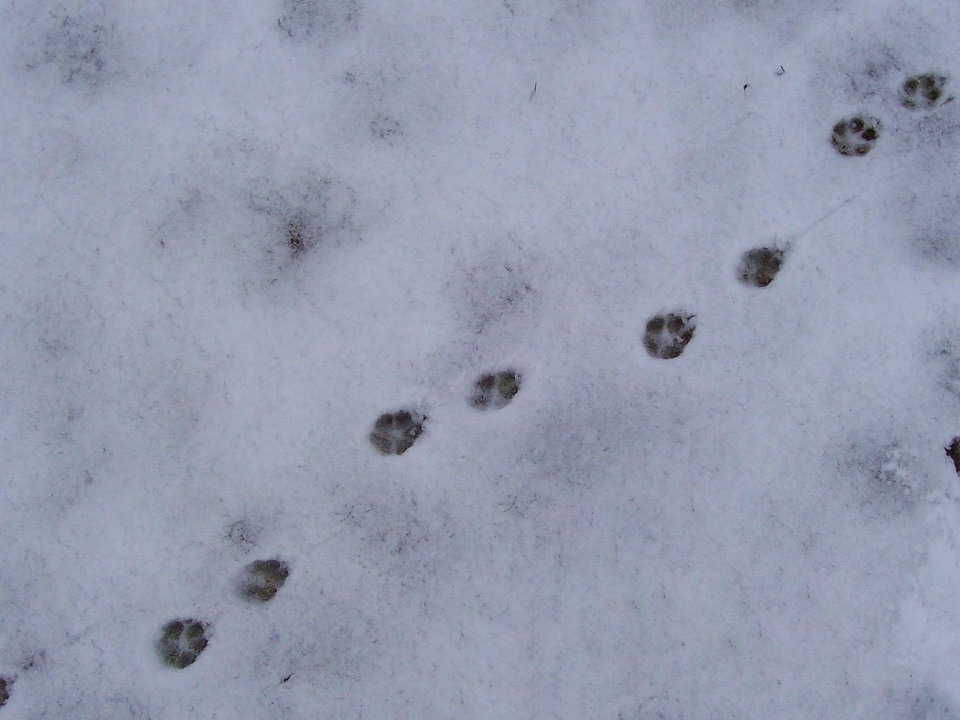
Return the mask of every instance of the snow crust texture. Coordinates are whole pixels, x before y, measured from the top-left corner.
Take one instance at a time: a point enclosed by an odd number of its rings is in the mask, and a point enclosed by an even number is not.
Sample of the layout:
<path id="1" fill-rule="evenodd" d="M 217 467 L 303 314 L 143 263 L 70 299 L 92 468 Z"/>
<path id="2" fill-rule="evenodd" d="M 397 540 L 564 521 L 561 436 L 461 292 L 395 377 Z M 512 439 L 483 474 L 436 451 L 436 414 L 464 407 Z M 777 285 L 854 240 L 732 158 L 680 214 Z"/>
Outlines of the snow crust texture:
<path id="1" fill-rule="evenodd" d="M 939 0 L 425 0 L 253 0 L 242 3 L 133 0 L 0 0 L 0 462 L 0 719 L 366 718 L 575 720 L 960 719 L 960 104 L 953 99 L 960 65 L 960 5 Z"/>

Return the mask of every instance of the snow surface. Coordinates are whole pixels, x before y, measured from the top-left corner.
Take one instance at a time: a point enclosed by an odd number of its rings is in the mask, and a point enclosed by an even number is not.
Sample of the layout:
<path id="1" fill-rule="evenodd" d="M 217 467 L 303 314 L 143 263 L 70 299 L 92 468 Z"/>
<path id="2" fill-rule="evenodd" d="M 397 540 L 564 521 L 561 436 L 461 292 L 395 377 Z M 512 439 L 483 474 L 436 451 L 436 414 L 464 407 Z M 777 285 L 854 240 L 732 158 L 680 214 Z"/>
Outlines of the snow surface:
<path id="1" fill-rule="evenodd" d="M 932 71 L 960 84 L 960 4 L 946 0 L 451 0 L 402 3 L 389 0 L 168 0 L 5 0 L 0 11 L 0 320 L 2 324 L 0 527 L 0 674 L 9 682 L 6 718 L 436 718 L 481 719 L 960 718 L 960 481 L 943 449 L 960 431 L 960 101 L 925 111 L 902 108 L 897 94 L 907 75 Z M 209 622 L 209 645 L 187 669 L 165 667 L 155 649 L 162 626 L 176 617 Z M 642 346 L 646 320 L 670 311 L 695 316 L 696 335 L 678 359 L 654 359 Z M 405 408 L 427 416 L 423 434 L 403 456 L 380 456 L 368 440 L 376 417 Z M 268 557 L 288 561 L 291 575 L 273 601 L 256 605 L 235 591 L 244 565 Z M 858 112 L 880 119 L 881 137 L 869 155 L 843 158 L 830 144 L 831 127 Z M 521 392 L 504 409 L 479 411 L 469 401 L 477 377 L 508 367 L 522 372 Z M 769 288 L 749 288 L 736 279 L 742 253 L 764 244 L 786 248 L 784 267 Z"/>

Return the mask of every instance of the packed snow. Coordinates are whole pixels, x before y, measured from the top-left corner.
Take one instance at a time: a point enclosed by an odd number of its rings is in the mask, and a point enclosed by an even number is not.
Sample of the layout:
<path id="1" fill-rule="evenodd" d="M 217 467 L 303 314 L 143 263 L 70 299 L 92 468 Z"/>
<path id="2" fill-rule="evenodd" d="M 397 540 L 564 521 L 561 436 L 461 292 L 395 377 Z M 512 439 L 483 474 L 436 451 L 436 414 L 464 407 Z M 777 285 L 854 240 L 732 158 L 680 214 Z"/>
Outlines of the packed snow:
<path id="1" fill-rule="evenodd" d="M 960 478 L 949 448 L 960 432 L 960 173 L 960 4 L 943 0 L 253 0 L 241 3 L 125 0 L 3 0 L 0 11 L 0 326 L 3 338 L 0 503 L 0 719 L 366 718 L 487 720 L 960 719 Z"/>

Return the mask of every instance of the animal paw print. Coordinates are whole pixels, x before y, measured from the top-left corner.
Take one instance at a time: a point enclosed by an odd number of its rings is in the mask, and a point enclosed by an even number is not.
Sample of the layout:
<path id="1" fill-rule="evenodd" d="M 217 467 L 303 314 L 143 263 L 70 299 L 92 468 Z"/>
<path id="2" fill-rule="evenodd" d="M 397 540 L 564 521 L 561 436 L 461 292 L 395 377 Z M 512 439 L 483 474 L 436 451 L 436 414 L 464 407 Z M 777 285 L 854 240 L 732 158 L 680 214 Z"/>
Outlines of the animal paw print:
<path id="1" fill-rule="evenodd" d="M 43 58 L 45 62 L 59 66 L 64 83 L 80 82 L 95 86 L 104 74 L 105 68 L 105 61 L 109 56 L 113 38 L 113 32 L 104 18 L 96 15 L 68 15 L 56 19 L 56 26 L 45 37 Z"/>
<path id="2" fill-rule="evenodd" d="M 388 455 L 392 454 L 401 455 L 409 449 L 423 432 L 423 424 L 427 418 L 422 415 L 404 410 L 393 413 L 386 413 L 379 416 L 370 435 L 370 441 L 381 454 Z"/>
<path id="3" fill-rule="evenodd" d="M 162 629 L 157 648 L 161 659 L 167 664 L 175 668 L 182 669 L 192 665 L 207 646 L 208 642 L 207 630 L 209 626 L 205 623 L 194 619 L 177 619 L 167 623 Z"/>
<path id="4" fill-rule="evenodd" d="M 880 123 L 878 119 L 863 115 L 858 115 L 839 121 L 833 128 L 832 143 L 839 153 L 846 156 L 861 156 L 867 154 L 874 146 L 880 135 Z"/>
<path id="5" fill-rule="evenodd" d="M 241 594 L 248 599 L 264 602 L 271 600 L 284 585 L 289 575 L 289 566 L 286 562 L 276 559 L 258 560 L 247 565 L 244 569 L 241 585 Z"/>
<path id="6" fill-rule="evenodd" d="M 371 131 L 375 137 L 381 140 L 389 140 L 395 136 L 402 134 L 402 128 L 400 123 L 395 119 L 381 114 L 374 117 L 370 124 Z"/>
<path id="7" fill-rule="evenodd" d="M 499 409 L 508 405 L 520 390 L 521 375 L 511 369 L 498 372 L 485 374 L 478 379 L 474 387 L 473 406 L 480 409 Z"/>
<path id="8" fill-rule="evenodd" d="M 942 96 L 947 79 L 945 76 L 928 73 L 907 77 L 900 89 L 901 104 L 905 107 L 913 109 L 929 109 L 935 107 Z"/>
<path id="9" fill-rule="evenodd" d="M 227 529 L 227 538 L 243 551 L 250 551 L 258 542 L 262 533 L 262 528 L 247 518 L 243 518 L 232 523 Z"/>
<path id="10" fill-rule="evenodd" d="M 644 344 L 646 349 L 651 356 L 661 359 L 673 359 L 680 356 L 693 337 L 695 329 L 692 315 L 682 315 L 673 313 L 655 315 L 648 320 L 644 336 Z"/>
<path id="11" fill-rule="evenodd" d="M 749 250 L 742 256 L 739 268 L 739 278 L 745 284 L 757 287 L 765 287 L 771 284 L 781 269 L 784 259 L 784 250 L 774 247 L 762 247 Z"/>
<path id="12" fill-rule="evenodd" d="M 308 243 L 307 234 L 303 222 L 297 219 L 294 219 L 287 222 L 286 234 L 287 236 L 287 244 L 293 257 L 299 257 L 306 248 Z"/>

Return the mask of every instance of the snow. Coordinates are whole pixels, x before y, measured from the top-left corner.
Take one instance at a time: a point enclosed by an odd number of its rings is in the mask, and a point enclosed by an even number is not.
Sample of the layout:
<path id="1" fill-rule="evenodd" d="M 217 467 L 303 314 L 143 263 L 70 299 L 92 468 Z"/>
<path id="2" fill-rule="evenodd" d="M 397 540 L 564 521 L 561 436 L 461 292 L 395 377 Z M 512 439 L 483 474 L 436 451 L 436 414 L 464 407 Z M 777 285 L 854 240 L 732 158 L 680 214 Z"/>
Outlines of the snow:
<path id="1" fill-rule="evenodd" d="M 910 74 L 944 74 L 946 100 L 955 89 L 960 6 L 934 0 L 695 1 L 499 0 L 405 3 L 364 0 L 261 0 L 239 3 L 6 0 L 0 7 L 0 230 L 1 416 L 0 439 L 0 671 L 10 695 L 0 718 L 610 718 L 959 718 L 960 481 L 944 449 L 960 432 L 960 185 L 960 102 L 908 110 L 899 92 Z M 164 665 L 156 648 L 163 626 L 179 617 L 208 624 L 208 645 L 182 670 Z M 677 359 L 656 359 L 643 348 L 647 320 L 665 313 L 694 317 L 695 335 Z M 404 410 L 425 416 L 423 433 L 403 455 L 380 455 L 368 439 L 377 417 Z M 253 602 L 236 591 L 246 565 L 271 558 L 289 563 L 289 578 L 270 602 Z M 859 114 L 880 120 L 880 138 L 865 156 L 842 157 L 829 142 L 835 123 Z M 479 377 L 511 368 L 523 378 L 518 394 L 502 408 L 478 411 L 470 402 Z M 741 256 L 757 246 L 785 249 L 782 270 L 764 289 L 739 282 Z"/>

